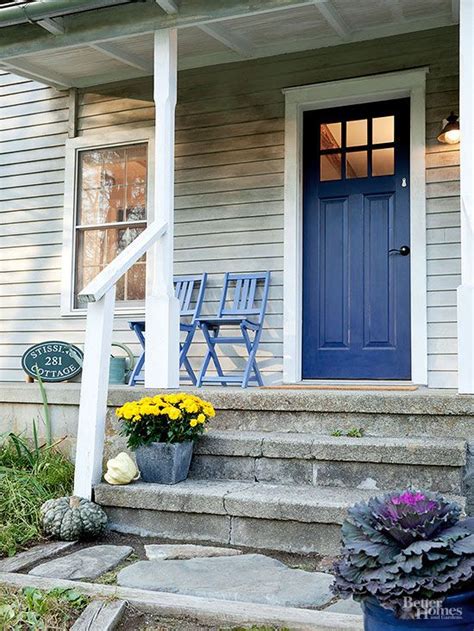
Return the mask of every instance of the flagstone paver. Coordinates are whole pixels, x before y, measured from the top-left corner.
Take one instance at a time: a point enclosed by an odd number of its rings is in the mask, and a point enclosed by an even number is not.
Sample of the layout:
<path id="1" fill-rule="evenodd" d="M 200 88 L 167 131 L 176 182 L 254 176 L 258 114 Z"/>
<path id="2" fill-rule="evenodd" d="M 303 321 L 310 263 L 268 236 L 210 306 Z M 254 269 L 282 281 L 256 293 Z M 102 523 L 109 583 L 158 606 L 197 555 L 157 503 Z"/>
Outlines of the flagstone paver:
<path id="1" fill-rule="evenodd" d="M 167 560 L 141 561 L 126 567 L 119 572 L 117 581 L 120 586 L 138 588 L 148 590 L 234 601 L 238 601 L 297 607 L 317 607 L 327 603 L 334 597 L 328 589 L 333 580 L 331 575 L 289 568 L 279 561 L 260 554 L 251 554 L 238 556 L 205 558 L 198 558 L 187 560 Z"/>
<path id="2" fill-rule="evenodd" d="M 188 544 L 151 544 L 145 546 L 146 555 L 149 560 L 163 560 L 168 559 L 177 560 L 181 560 L 204 557 L 209 557 L 234 556 L 241 555 L 243 551 L 235 549 L 219 547 Z"/>
<path id="3" fill-rule="evenodd" d="M 36 546 L 35 546 L 26 551 L 16 554 L 12 557 L 0 560 L 0 572 L 15 572 L 20 571 L 27 567 L 44 559 L 55 555 L 68 549 L 76 544 L 76 542 L 53 542 Z"/>
<path id="4" fill-rule="evenodd" d="M 133 552 L 133 548 L 129 546 L 103 545 L 95 545 L 65 556 L 39 565 L 31 570 L 28 574 L 51 578 L 76 580 L 87 579 L 94 579 L 112 569 L 125 559 Z"/>
<path id="5" fill-rule="evenodd" d="M 351 599 L 345 600 L 339 600 L 334 603 L 328 607 L 323 610 L 325 611 L 335 613 L 357 615 L 362 615 L 362 609 L 361 604 Z"/>

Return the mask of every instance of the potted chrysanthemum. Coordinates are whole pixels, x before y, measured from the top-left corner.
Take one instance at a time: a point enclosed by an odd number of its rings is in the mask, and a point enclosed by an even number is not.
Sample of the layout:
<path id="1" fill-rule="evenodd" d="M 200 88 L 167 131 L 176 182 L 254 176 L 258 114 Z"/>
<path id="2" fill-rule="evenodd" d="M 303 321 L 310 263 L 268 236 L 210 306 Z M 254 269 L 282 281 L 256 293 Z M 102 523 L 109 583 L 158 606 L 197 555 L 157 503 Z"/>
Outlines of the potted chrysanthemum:
<path id="1" fill-rule="evenodd" d="M 144 397 L 137 401 L 128 402 L 115 411 L 122 424 L 121 435 L 127 437 L 128 447 L 135 452 L 138 467 L 143 481 L 165 484 L 174 484 L 187 478 L 193 453 L 193 443 L 204 432 L 206 421 L 215 415 L 213 405 L 197 396 L 181 393 Z"/>
<path id="2" fill-rule="evenodd" d="M 383 495 L 355 505 L 350 510 L 342 528 L 342 558 L 335 563 L 336 578 L 333 587 L 334 593 L 346 598 L 350 596 L 363 603 L 365 631 L 423 630 L 468 631 L 474 630 L 474 518 L 461 520 L 461 507 L 436 494 L 410 489 Z"/>

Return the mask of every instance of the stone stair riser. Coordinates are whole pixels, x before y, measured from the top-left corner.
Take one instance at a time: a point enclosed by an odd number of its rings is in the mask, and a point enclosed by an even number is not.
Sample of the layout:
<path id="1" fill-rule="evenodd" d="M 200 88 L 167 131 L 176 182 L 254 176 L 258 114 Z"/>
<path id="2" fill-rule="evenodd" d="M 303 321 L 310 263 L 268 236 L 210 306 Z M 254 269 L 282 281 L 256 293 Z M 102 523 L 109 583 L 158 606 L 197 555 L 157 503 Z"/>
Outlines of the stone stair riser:
<path id="1" fill-rule="evenodd" d="M 453 494 L 462 494 L 462 467 L 454 467 L 385 463 L 316 460 L 292 458 L 275 458 L 196 454 L 193 458 L 190 475 L 194 479 L 219 479 L 252 481 L 288 485 L 305 485 L 371 489 L 375 491 L 398 488 L 410 485 L 429 490 Z"/>
<path id="2" fill-rule="evenodd" d="M 340 526 L 336 524 L 314 523 L 305 523 L 289 520 L 265 519 L 224 515 L 185 513 L 115 507 L 105 507 L 111 527 L 118 532 L 137 534 L 141 536 L 154 536 L 171 541 L 181 540 L 190 543 L 227 544 L 249 549 L 290 552 L 297 554 L 314 553 L 324 555 L 337 555 L 340 549 Z"/>
<path id="3" fill-rule="evenodd" d="M 336 430 L 348 431 L 352 428 L 363 428 L 366 435 L 379 436 L 416 436 L 458 438 L 465 438 L 474 435 L 473 426 L 473 417 L 465 415 L 444 415 L 384 413 L 338 412 L 298 411 L 289 409 L 289 411 L 220 409 L 212 423 L 212 427 L 219 430 L 298 432 L 330 435 Z"/>

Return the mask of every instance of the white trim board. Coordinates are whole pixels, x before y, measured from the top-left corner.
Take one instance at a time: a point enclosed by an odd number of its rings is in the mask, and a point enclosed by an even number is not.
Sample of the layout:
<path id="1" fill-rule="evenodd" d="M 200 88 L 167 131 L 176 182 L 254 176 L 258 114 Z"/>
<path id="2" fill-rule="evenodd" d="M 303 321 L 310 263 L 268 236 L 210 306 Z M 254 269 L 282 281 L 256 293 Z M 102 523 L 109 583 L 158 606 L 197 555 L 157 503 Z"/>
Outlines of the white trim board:
<path id="1" fill-rule="evenodd" d="M 284 205 L 284 315 L 283 338 L 283 383 L 299 383 L 302 378 L 302 249 L 303 242 L 302 223 L 303 210 L 302 189 L 302 163 L 303 115 L 305 111 L 410 97 L 410 225 L 411 259 L 411 347 L 412 383 L 423 385 L 428 383 L 427 318 L 426 226 L 425 141 L 425 88 L 427 67 L 418 69 L 374 75 L 285 89 L 285 182 Z"/>
<path id="2" fill-rule="evenodd" d="M 76 215 L 77 189 L 77 159 L 79 151 L 97 148 L 104 148 L 121 145 L 136 144 L 146 142 L 148 146 L 147 199 L 147 222 L 150 223 L 153 219 L 153 201 L 154 182 L 153 178 L 154 168 L 154 141 L 155 131 L 153 126 L 128 130 L 121 130 L 107 135 L 107 139 L 100 135 L 71 138 L 66 141 L 63 235 L 61 293 L 61 316 L 86 317 L 86 305 L 82 308 L 74 308 L 74 275 L 75 245 L 74 240 Z M 135 314 L 144 314 L 145 309 L 143 303 L 136 307 L 127 306 L 121 307 L 119 302 L 116 307 L 116 315 Z"/>

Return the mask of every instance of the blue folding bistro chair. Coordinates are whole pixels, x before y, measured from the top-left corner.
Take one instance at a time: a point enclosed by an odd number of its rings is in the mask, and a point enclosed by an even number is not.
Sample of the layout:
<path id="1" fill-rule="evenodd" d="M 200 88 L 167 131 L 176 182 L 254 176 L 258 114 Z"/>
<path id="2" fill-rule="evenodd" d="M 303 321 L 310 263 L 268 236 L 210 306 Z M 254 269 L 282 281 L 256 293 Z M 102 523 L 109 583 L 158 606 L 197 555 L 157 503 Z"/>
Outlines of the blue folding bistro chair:
<path id="1" fill-rule="evenodd" d="M 255 381 L 262 387 L 263 381 L 256 360 L 256 356 L 262 332 L 268 297 L 270 278 L 270 272 L 243 274 L 226 273 L 217 315 L 213 317 L 198 318 L 198 323 L 204 336 L 208 349 L 201 369 L 198 376 L 197 385 L 200 386 L 204 383 L 220 383 L 224 385 L 231 383 L 239 383 L 242 388 L 246 388 L 250 381 Z M 222 344 L 244 344 L 248 353 L 248 357 L 243 374 L 235 375 L 224 374 L 216 352 L 216 346 Z M 221 329 L 226 327 L 240 328 L 241 336 L 230 336 L 220 335 Z M 211 359 L 217 372 L 217 376 L 206 376 Z"/>
<path id="2" fill-rule="evenodd" d="M 184 367 L 193 385 L 196 385 L 197 380 L 187 355 L 188 351 L 190 347 L 197 327 L 197 319 L 201 311 L 207 279 L 207 273 L 201 275 L 187 276 L 179 276 L 174 278 L 174 282 L 175 294 L 179 301 L 180 305 L 180 331 L 186 334 L 183 341 L 180 342 L 180 350 L 179 367 Z M 142 352 L 129 378 L 129 385 L 136 385 L 139 376 L 143 367 L 145 358 L 145 321 L 130 321 L 129 326 L 135 333 L 142 347 Z"/>

